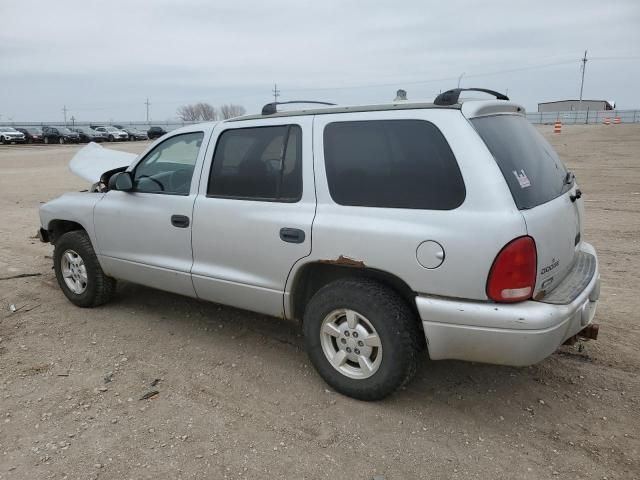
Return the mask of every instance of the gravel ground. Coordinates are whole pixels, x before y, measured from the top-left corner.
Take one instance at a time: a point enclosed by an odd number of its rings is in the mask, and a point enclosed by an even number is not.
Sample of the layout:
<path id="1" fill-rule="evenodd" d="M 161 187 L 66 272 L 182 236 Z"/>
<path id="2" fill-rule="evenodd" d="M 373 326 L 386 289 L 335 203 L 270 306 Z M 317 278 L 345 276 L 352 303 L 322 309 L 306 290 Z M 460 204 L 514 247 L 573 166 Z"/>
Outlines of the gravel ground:
<path id="1" fill-rule="evenodd" d="M 203 478 L 370 479 L 379 474 L 386 479 L 547 479 L 640 479 L 640 329 L 638 325 L 640 249 L 640 125 L 564 127 L 562 135 L 552 135 L 550 126 L 541 128 L 577 176 L 587 206 L 586 237 L 599 251 L 603 283 L 596 321 L 601 324 L 600 340 L 579 346 L 563 347 L 548 359 L 530 368 L 511 368 L 450 361 L 432 362 L 425 357 L 412 384 L 384 402 L 364 403 L 334 393 L 317 377 L 304 352 L 297 324 L 128 284 L 121 284 L 114 302 L 91 311 L 72 306 L 58 289 L 51 266 L 52 248 L 33 238 L 38 226 L 37 205 L 68 191 L 87 187 L 65 169 L 77 146 L 0 146 L 0 479 L 182 479 Z M 143 142 L 112 147 L 137 152 L 145 148 Z M 159 393 L 146 401 L 140 398 L 152 390 Z"/>

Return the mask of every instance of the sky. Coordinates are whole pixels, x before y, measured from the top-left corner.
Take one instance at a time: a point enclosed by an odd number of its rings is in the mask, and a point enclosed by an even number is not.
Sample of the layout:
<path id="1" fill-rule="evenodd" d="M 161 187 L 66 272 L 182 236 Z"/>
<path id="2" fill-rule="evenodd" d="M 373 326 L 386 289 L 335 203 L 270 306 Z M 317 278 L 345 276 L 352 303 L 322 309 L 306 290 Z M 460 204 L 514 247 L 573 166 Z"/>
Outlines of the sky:
<path id="1" fill-rule="evenodd" d="M 258 112 L 263 104 L 273 100 L 274 83 L 280 91 L 279 100 L 319 100 L 342 104 L 383 103 L 393 100 L 397 89 L 406 89 L 409 100 L 432 101 L 438 92 L 457 87 L 482 87 L 501 91 L 530 111 L 535 111 L 538 102 L 579 97 L 581 56 L 588 50 L 583 98 L 614 100 L 618 108 L 640 108 L 640 0 L 486 1 L 481 2 L 409 0 L 398 1 L 280 0 L 136 0 L 78 1 L 0 0 L 0 122 L 62 121 L 64 109 L 78 121 L 145 120 L 147 97 L 151 121 L 175 119 L 178 106 L 201 101 L 217 105 L 228 103 L 242 104 L 249 113 Z"/>

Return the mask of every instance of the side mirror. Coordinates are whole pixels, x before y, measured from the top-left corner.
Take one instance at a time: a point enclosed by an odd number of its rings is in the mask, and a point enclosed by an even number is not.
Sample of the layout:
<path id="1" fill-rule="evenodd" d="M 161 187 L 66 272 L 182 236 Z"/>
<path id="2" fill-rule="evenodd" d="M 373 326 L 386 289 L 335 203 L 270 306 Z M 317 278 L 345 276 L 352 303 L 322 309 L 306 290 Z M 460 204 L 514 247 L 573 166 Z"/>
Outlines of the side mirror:
<path id="1" fill-rule="evenodd" d="M 109 178 L 108 185 L 108 190 L 115 190 L 129 192 L 133 190 L 133 180 L 130 172 L 120 172 L 113 175 Z"/>

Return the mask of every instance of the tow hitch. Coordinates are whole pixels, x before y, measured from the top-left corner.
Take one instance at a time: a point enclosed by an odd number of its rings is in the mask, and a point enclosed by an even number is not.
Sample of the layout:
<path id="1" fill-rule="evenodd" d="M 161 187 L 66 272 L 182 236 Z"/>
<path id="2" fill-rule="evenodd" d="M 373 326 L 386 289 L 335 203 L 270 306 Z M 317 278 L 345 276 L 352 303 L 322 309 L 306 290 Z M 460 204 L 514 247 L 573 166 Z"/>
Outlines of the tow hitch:
<path id="1" fill-rule="evenodd" d="M 599 331 L 599 324 L 594 323 L 589 325 L 575 335 L 568 338 L 563 344 L 566 345 L 574 345 L 577 341 L 581 339 L 592 340 L 597 340 L 598 335 Z"/>

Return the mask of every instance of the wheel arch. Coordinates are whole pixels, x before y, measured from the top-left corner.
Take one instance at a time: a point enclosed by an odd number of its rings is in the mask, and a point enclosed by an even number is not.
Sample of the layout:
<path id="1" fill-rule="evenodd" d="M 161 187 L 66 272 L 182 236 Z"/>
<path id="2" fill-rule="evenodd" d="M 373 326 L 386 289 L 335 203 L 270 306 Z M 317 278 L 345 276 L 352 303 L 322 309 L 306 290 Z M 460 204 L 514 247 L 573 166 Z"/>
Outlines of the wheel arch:
<path id="1" fill-rule="evenodd" d="M 415 301 L 416 294 L 405 281 L 395 275 L 383 270 L 367 267 L 363 263 L 341 257 L 337 260 L 331 261 L 317 261 L 305 263 L 295 271 L 291 285 L 288 303 L 289 316 L 301 322 L 307 303 L 318 290 L 329 283 L 342 278 L 365 278 L 374 280 L 388 287 L 400 296 L 410 308 L 422 330 L 422 326 Z"/>
<path id="2" fill-rule="evenodd" d="M 87 229 L 82 225 L 75 221 L 59 219 L 54 219 L 48 222 L 47 230 L 49 235 L 49 240 L 51 244 L 55 245 L 56 242 L 62 235 L 71 231 L 82 230 L 88 233 Z"/>

